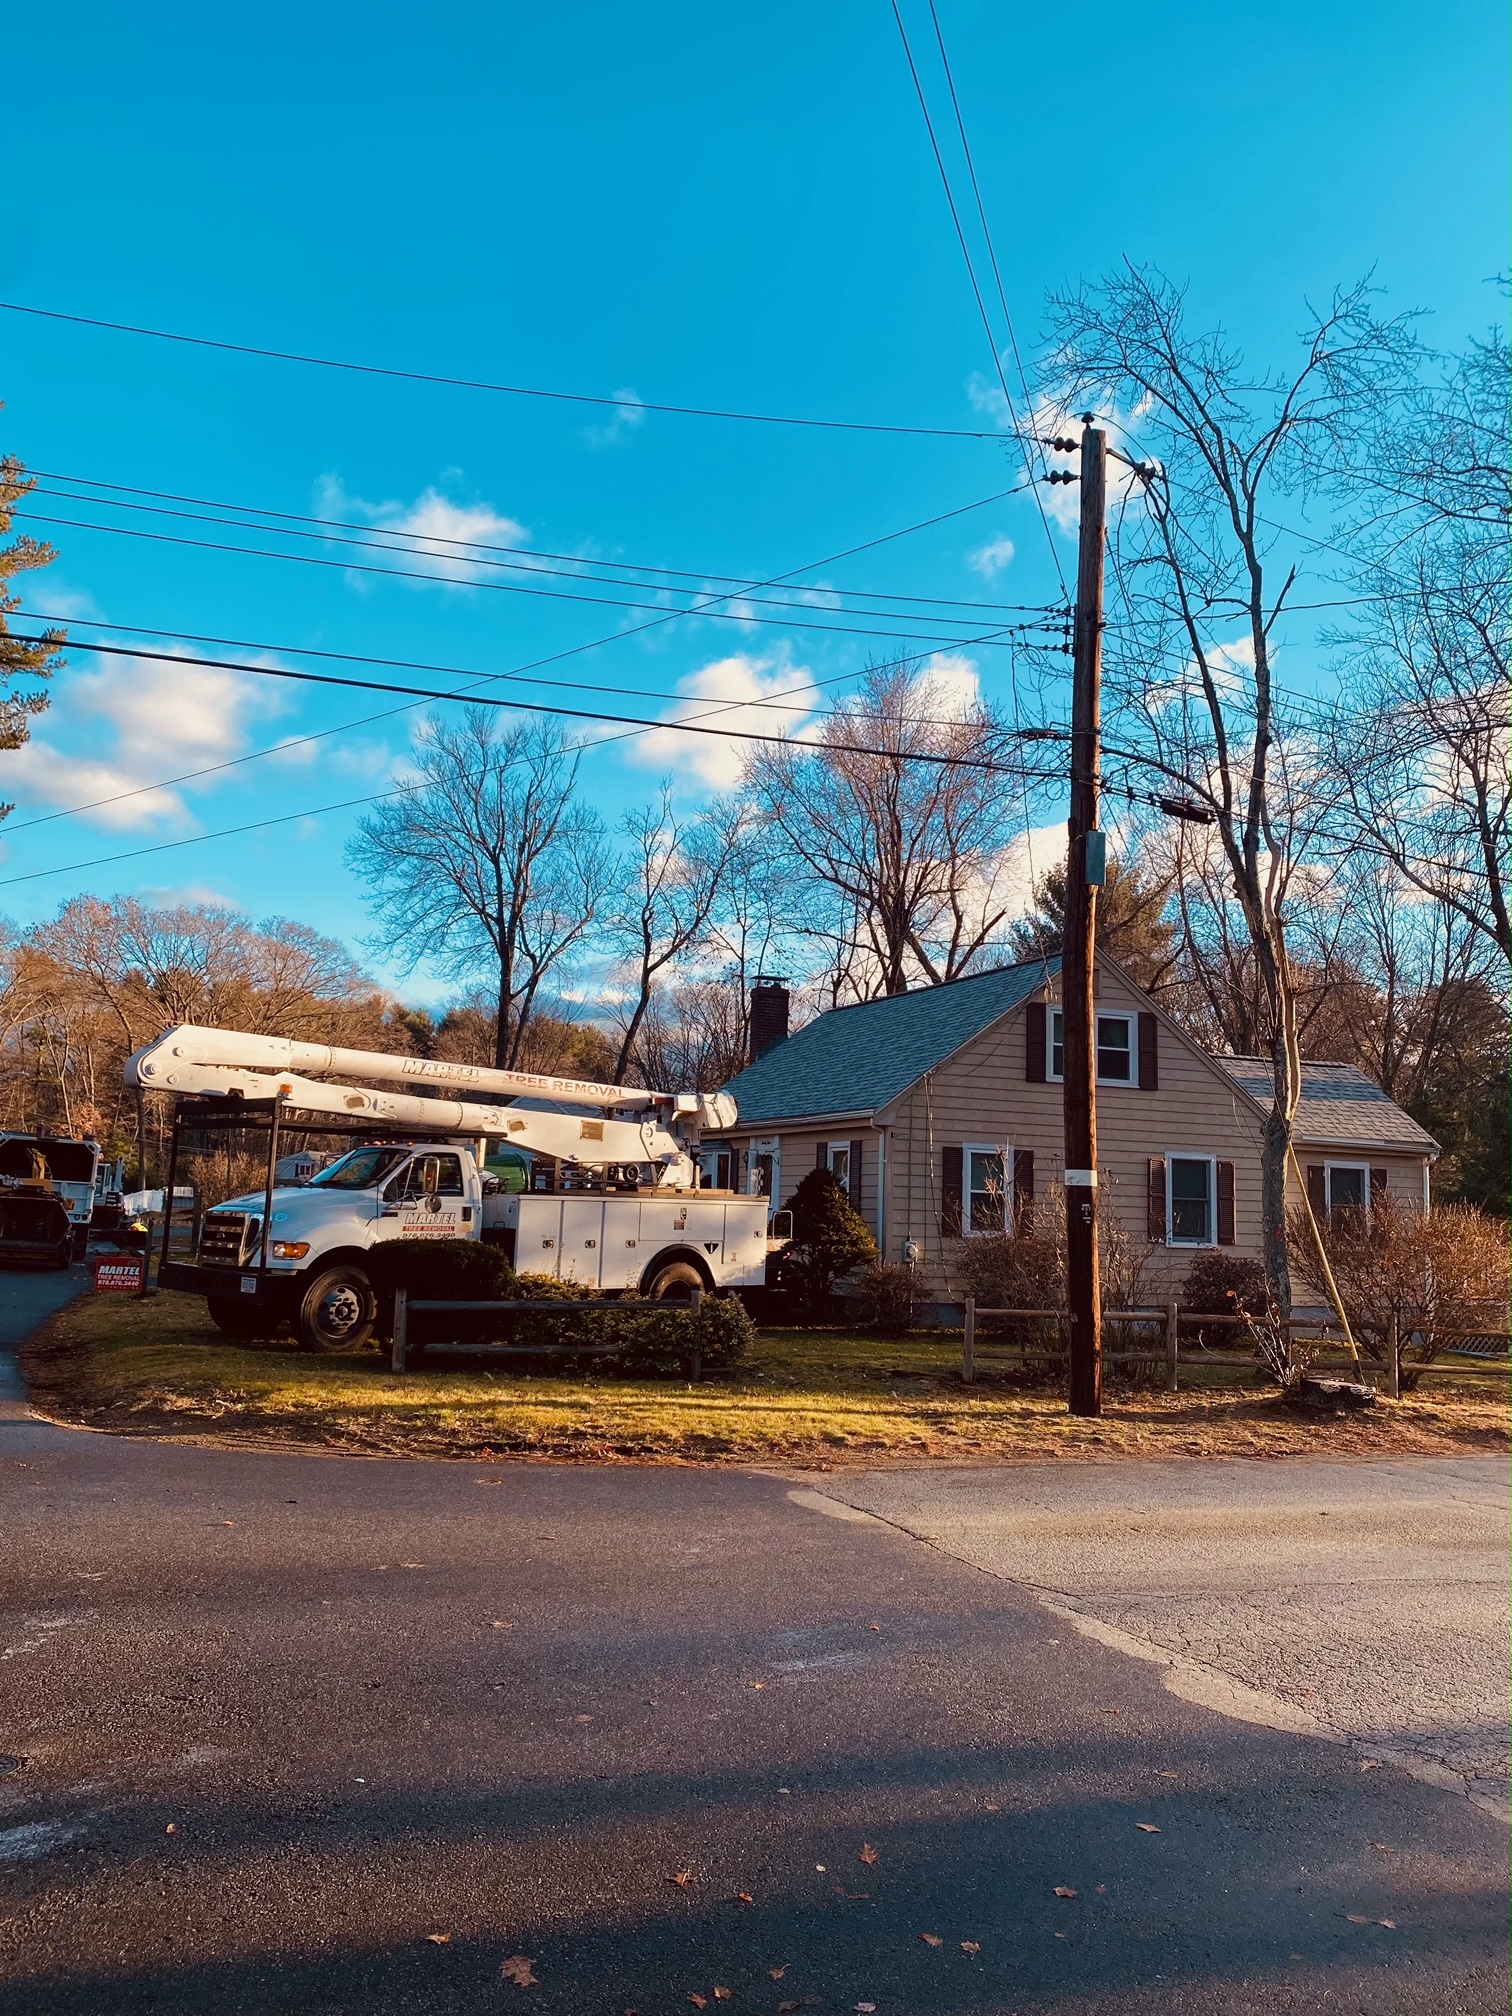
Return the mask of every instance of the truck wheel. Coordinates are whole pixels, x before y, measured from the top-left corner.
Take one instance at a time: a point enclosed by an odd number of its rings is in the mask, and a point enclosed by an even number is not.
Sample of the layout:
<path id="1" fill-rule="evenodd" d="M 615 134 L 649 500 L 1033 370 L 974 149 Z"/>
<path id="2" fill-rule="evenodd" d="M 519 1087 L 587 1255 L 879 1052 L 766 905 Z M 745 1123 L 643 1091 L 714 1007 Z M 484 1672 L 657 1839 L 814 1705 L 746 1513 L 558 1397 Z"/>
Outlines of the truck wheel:
<path id="1" fill-rule="evenodd" d="M 684 1261 L 670 1261 L 657 1268 L 647 1283 L 645 1293 L 648 1299 L 685 1302 L 691 1300 L 692 1291 L 706 1287 L 703 1278 L 693 1265 Z"/>
<path id="2" fill-rule="evenodd" d="M 295 1335 L 306 1350 L 324 1353 L 356 1352 L 366 1344 L 373 1331 L 377 1313 L 375 1293 L 366 1275 L 357 1267 L 339 1266 L 317 1272 L 305 1288 L 299 1302 L 294 1323 Z"/>
<path id="3" fill-rule="evenodd" d="M 210 1299 L 207 1304 L 211 1319 L 222 1334 L 234 1339 L 249 1340 L 268 1336 L 275 1326 L 268 1313 L 254 1306 L 227 1299 Z"/>

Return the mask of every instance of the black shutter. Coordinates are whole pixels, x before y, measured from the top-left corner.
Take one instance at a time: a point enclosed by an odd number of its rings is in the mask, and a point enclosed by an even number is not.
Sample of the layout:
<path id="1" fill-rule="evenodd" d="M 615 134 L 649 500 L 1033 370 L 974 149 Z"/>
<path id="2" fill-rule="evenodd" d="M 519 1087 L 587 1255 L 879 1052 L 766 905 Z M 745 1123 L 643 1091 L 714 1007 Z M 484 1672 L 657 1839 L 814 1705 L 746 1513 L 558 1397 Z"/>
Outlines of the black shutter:
<path id="1" fill-rule="evenodd" d="M 1217 1164 L 1217 1221 L 1216 1242 L 1219 1246 L 1236 1244 L 1236 1222 L 1233 1162 L 1220 1160 Z"/>
<path id="2" fill-rule="evenodd" d="M 963 1147 L 946 1145 L 942 1149 L 942 1201 L 941 1228 L 943 1236 L 953 1238 L 962 1236 L 963 1179 Z"/>
<path id="3" fill-rule="evenodd" d="M 1140 1090 L 1153 1091 L 1159 1089 L 1158 1056 L 1158 1021 L 1154 1013 L 1142 1010 L 1138 1017 L 1138 1086 Z"/>
<path id="4" fill-rule="evenodd" d="M 1166 1164 L 1164 1157 L 1150 1157 L 1148 1161 L 1147 1200 L 1147 1237 L 1151 1244 L 1166 1244 L 1167 1214 L 1166 1191 L 1167 1187 Z"/>
<path id="5" fill-rule="evenodd" d="M 830 1167 L 829 1158 L 829 1150 L 827 1142 L 821 1141 L 816 1146 L 816 1169 L 826 1170 Z"/>
<path id="6" fill-rule="evenodd" d="M 1047 1010 L 1044 1002 L 1030 1002 L 1026 1008 L 1025 1015 L 1026 1050 L 1026 1081 L 1042 1083 L 1047 1081 Z"/>
<path id="7" fill-rule="evenodd" d="M 862 1207 L 863 1140 L 854 1138 L 849 1145 L 849 1180 L 848 1193 L 851 1204 L 860 1212 Z"/>
<path id="8" fill-rule="evenodd" d="M 1321 1222 L 1328 1212 L 1326 1170 L 1324 1165 L 1308 1165 L 1306 1171 L 1306 1187 L 1308 1203 L 1315 1219 Z"/>
<path id="9" fill-rule="evenodd" d="M 1372 1167 L 1369 1172 L 1369 1200 L 1372 1208 L 1384 1200 L 1388 1185 L 1388 1171 L 1384 1168 Z"/>
<path id="10" fill-rule="evenodd" d="M 1013 1230 L 1017 1236 L 1032 1236 L 1034 1216 L 1034 1152 L 1030 1150 L 1014 1150 L 1012 1161 L 1013 1209 Z"/>

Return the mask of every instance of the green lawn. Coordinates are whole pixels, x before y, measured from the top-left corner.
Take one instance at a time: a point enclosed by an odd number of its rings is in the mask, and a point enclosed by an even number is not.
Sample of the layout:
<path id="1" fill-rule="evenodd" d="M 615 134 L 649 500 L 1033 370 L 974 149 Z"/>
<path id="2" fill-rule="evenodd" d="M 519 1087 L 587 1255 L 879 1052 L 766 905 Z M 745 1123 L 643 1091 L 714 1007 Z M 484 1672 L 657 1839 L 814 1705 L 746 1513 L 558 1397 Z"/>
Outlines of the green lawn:
<path id="1" fill-rule="evenodd" d="M 348 1358 L 309 1356 L 286 1346 L 243 1348 L 220 1337 L 198 1299 L 165 1291 L 145 1301 L 114 1295 L 86 1297 L 53 1320 L 24 1354 L 36 1406 L 53 1417 L 117 1431 L 264 1443 L 311 1443 L 376 1453 L 749 1463 L 809 1467 L 897 1460 L 999 1461 L 1077 1452 L 1102 1455 L 1281 1454 L 1347 1450 L 1369 1455 L 1508 1445 L 1507 1379 L 1467 1382 L 1379 1407 L 1370 1415 L 1320 1423 L 1297 1417 L 1245 1374 L 1207 1372 L 1177 1396 L 1111 1385 L 1101 1421 L 1071 1421 L 1058 1392 L 985 1371 L 971 1387 L 961 1384 L 959 1338 L 919 1336 L 897 1339 L 792 1329 L 764 1331 L 748 1363 L 698 1384 L 590 1373 L 569 1376 L 420 1368 L 396 1378 L 376 1351 Z"/>

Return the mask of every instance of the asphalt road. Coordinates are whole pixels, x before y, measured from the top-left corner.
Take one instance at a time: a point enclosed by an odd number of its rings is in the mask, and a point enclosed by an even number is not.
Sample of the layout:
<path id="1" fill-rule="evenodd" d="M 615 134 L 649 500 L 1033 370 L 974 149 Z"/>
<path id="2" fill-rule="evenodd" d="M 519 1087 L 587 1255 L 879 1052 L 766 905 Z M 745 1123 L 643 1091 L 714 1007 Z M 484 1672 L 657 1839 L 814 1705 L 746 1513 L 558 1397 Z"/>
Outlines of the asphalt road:
<path id="1" fill-rule="evenodd" d="M 1170 1690 L 1166 1668 L 1085 1636 L 1030 1588 L 841 1504 L 863 1486 L 720 1471 L 422 1464 L 160 1445 L 45 1427 L 14 1409 L 0 1424 L 0 1748 L 15 1764 L 0 1781 L 0 2000 L 9 2016 L 543 2011 L 584 2016 L 710 2011 L 1044 2012 L 1501 2011 L 1506 2005 L 1506 1836 L 1466 1798 L 1320 1737 L 1240 1719 Z"/>

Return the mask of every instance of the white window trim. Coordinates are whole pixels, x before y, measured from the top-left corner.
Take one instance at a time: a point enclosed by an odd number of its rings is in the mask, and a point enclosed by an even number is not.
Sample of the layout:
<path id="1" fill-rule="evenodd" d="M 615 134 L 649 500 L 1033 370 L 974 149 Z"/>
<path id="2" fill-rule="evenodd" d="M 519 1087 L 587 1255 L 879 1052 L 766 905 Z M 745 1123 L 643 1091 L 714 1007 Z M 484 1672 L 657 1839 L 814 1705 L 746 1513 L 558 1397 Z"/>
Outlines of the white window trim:
<path id="1" fill-rule="evenodd" d="M 1097 1076 L 1097 1084 L 1113 1087 L 1137 1088 L 1139 1083 L 1139 1012 L 1104 1008 L 1094 1001 L 1094 1035 L 1098 1020 L 1116 1018 L 1124 1021 L 1129 1027 L 1130 1076 L 1126 1079 Z M 1055 1020 L 1063 1015 L 1063 1004 L 1050 1004 L 1047 1020 L 1046 1039 L 1046 1082 L 1062 1083 L 1064 1074 L 1054 1069 L 1055 1035 Z"/>
<path id="2" fill-rule="evenodd" d="M 1370 1167 L 1369 1163 L 1350 1160 L 1325 1160 L 1325 1211 L 1330 1215 L 1335 1207 L 1332 1201 L 1332 1172 L 1336 1169 L 1356 1171 L 1362 1175 L 1362 1187 L 1363 1209 L 1368 1223 L 1371 1207 L 1371 1190 Z"/>
<path id="3" fill-rule="evenodd" d="M 994 1237 L 1013 1234 L 1013 1153 L 1011 1144 L 979 1141 L 962 1143 L 962 1237 Z M 999 1231 L 976 1231 L 971 1224 L 971 1159 L 974 1153 L 1001 1157 L 1004 1175 L 1004 1193 L 1003 1200 L 1004 1224 Z"/>
<path id="4" fill-rule="evenodd" d="M 834 1174 L 834 1157 L 837 1152 L 843 1153 L 846 1158 L 847 1175 L 844 1186 L 847 1195 L 854 1204 L 859 1202 L 852 1194 L 852 1173 L 850 1168 L 852 1140 L 848 1138 L 842 1141 L 826 1141 L 826 1167 Z"/>
<path id="5" fill-rule="evenodd" d="M 1217 1157 L 1204 1151 L 1174 1149 L 1164 1151 L 1166 1178 L 1166 1246 L 1186 1250 L 1204 1250 L 1217 1247 Z M 1208 1205 L 1209 1237 L 1203 1240 L 1175 1237 L 1173 1231 L 1174 1188 L 1172 1170 L 1173 1160 L 1204 1162 L 1208 1169 Z"/>

